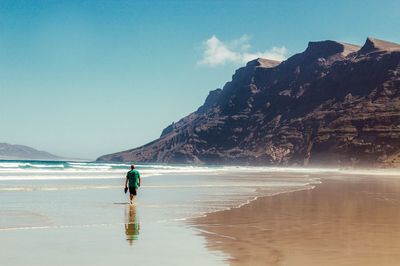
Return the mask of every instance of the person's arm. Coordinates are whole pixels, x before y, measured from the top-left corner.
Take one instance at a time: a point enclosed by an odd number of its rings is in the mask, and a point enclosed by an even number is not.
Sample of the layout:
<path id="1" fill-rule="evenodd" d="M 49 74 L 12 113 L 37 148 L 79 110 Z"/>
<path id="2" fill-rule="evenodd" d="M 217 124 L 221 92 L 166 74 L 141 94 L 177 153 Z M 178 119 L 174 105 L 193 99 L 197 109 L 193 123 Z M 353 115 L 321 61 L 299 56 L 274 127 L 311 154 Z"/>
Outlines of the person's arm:
<path id="1" fill-rule="evenodd" d="M 139 186 L 140 187 L 141 186 L 141 182 L 140 173 L 138 172 Z"/>
<path id="2" fill-rule="evenodd" d="M 125 186 L 126 189 L 128 186 L 128 175 L 126 175 Z"/>

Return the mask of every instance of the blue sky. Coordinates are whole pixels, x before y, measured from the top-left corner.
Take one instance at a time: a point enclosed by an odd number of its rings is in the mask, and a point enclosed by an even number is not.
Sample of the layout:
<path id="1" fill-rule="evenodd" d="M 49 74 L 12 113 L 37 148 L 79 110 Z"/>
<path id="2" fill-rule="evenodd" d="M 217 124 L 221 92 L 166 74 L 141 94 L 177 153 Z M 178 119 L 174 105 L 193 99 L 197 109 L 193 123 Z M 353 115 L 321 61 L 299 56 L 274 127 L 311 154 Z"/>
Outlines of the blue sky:
<path id="1" fill-rule="evenodd" d="M 23 144 L 65 156 L 85 158 L 94 158 L 103 154 L 128 149 L 141 145 L 158 137 L 164 127 L 197 109 L 203 102 L 209 91 L 222 86 L 230 79 L 234 71 L 252 57 L 262 55 L 270 58 L 283 59 L 304 50 L 309 41 L 333 39 L 362 45 L 368 35 L 400 43 L 399 20 L 400 1 L 108 1 L 10 1 L 0 0 L 0 142 Z"/>

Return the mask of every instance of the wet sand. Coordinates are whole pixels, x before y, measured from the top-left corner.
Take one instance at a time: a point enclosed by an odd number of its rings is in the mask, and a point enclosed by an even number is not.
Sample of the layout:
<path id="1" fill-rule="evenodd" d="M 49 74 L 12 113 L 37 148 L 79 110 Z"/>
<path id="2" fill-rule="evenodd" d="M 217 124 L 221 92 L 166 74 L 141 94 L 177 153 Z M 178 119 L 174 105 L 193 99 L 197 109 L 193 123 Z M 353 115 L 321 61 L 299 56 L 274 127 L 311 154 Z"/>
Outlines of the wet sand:
<path id="1" fill-rule="evenodd" d="M 324 178 L 321 184 L 314 189 L 294 192 L 261 198 L 241 208 L 209 214 L 208 216 L 194 220 L 193 223 L 205 237 L 209 250 L 222 251 L 227 254 L 231 265 L 336 265 L 400 265 L 400 179 L 395 178 L 350 176 L 342 178 Z"/>

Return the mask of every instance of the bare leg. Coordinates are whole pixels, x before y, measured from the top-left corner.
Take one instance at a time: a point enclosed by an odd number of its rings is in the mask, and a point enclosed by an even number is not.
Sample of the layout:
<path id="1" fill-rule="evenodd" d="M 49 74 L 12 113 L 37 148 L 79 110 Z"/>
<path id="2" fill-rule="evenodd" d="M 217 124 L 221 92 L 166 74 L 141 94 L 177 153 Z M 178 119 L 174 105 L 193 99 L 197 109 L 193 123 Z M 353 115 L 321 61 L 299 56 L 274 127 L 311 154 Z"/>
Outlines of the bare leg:
<path id="1" fill-rule="evenodd" d="M 133 204 L 134 200 L 134 195 L 132 194 L 130 194 L 130 204 Z"/>

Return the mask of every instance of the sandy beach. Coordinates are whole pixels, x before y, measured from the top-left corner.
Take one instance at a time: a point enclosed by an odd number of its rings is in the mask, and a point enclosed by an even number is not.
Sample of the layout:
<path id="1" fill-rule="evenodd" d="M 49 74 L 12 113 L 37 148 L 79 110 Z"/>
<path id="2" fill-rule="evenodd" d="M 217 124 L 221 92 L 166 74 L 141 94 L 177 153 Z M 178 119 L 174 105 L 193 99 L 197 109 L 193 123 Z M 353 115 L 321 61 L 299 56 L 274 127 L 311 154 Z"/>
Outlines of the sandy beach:
<path id="1" fill-rule="evenodd" d="M 208 213 L 240 206 L 255 198 L 279 192 L 311 187 L 311 183 L 320 180 L 301 173 L 294 173 L 284 170 L 278 175 L 271 169 L 245 168 L 139 165 L 143 180 L 133 208 L 128 203 L 129 197 L 123 192 L 124 176 L 130 165 L 83 162 L 0 161 L 0 257 L 3 264 L 13 266 L 25 265 L 36 266 L 102 265 L 125 264 L 134 262 L 141 265 L 186 265 L 189 260 L 191 265 L 227 265 L 227 255 L 222 251 L 208 249 L 206 238 L 198 235 L 198 231 L 186 222 L 191 219 Z"/>
<path id="2" fill-rule="evenodd" d="M 400 180 L 398 172 L 390 170 L 377 170 L 361 171 L 334 169 L 223 167 L 202 167 L 142 165 L 139 169 L 143 175 L 143 183 L 133 207 L 128 204 L 128 197 L 123 191 L 123 176 L 129 165 L 83 162 L 64 162 L 14 161 L 0 163 L 0 256 L 4 265 L 58 266 L 77 265 L 104 265 L 132 263 L 132 259 L 140 265 L 188 265 L 223 265 L 398 265 L 400 244 Z"/>
<path id="3" fill-rule="evenodd" d="M 221 251 L 227 254 L 231 265 L 370 265 L 398 265 L 400 260 L 400 191 L 400 179 L 380 176 L 376 177 L 356 176 L 347 177 L 323 178 L 321 184 L 312 189 L 264 197 L 240 208 L 213 213 L 192 222 L 207 239 L 207 245 L 210 250 Z"/>

